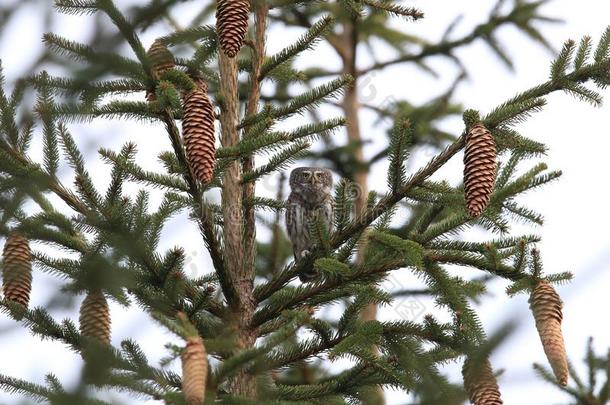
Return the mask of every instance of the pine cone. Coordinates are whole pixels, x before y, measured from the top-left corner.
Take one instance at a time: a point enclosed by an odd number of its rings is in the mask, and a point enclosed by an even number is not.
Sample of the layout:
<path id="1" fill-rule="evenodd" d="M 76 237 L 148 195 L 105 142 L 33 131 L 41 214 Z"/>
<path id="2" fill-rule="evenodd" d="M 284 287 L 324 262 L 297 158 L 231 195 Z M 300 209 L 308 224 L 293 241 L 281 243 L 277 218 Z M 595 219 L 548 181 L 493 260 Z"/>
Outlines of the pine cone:
<path id="1" fill-rule="evenodd" d="M 163 73 L 175 67 L 175 63 L 173 54 L 168 49 L 161 41 L 157 39 L 153 43 L 149 49 L 147 54 L 152 64 L 152 68 L 151 72 L 154 80 L 158 81 Z M 147 101 L 154 101 L 155 97 L 154 90 L 147 90 L 146 97 Z"/>
<path id="2" fill-rule="evenodd" d="M 533 290 L 529 300 L 531 309 L 533 313 L 537 329 L 547 358 L 559 383 L 564 386 L 567 385 L 569 373 L 567 359 L 561 327 L 561 323 L 563 318 L 562 311 L 562 303 L 559 296 L 551 285 L 546 281 L 540 281 Z"/>
<path id="3" fill-rule="evenodd" d="M 182 126 L 187 159 L 189 164 L 193 170 L 196 177 L 205 185 L 209 184 L 213 177 L 216 158 L 215 141 L 215 114 L 214 107 L 207 94 L 207 86 L 204 80 L 196 77 L 194 80 L 197 86 L 195 90 L 184 95 L 183 104 L 183 110 L 184 112 Z"/>
<path id="4" fill-rule="evenodd" d="M 28 240 L 23 236 L 17 233 L 11 233 L 8 237 L 5 244 L 3 252 L 3 289 L 5 298 L 26 308 L 28 307 L 30 296 L 32 280 L 32 263 L 31 252 Z"/>
<path id="5" fill-rule="evenodd" d="M 231 58 L 234 58 L 242 47 L 248 27 L 248 23 L 250 8 L 250 4 L 249 0 L 217 0 L 217 7 L 216 15 L 217 23 L 217 30 L 220 44 L 224 53 Z"/>
<path id="6" fill-rule="evenodd" d="M 490 132 L 480 123 L 473 126 L 467 135 L 464 159 L 464 180 L 466 203 L 469 214 L 474 217 L 480 216 L 488 204 L 494 187 L 496 175 L 496 144 Z"/>
<path id="7" fill-rule="evenodd" d="M 503 403 L 497 382 L 490 363 L 488 360 L 476 367 L 467 359 L 464 364 L 462 371 L 465 389 L 469 397 L 471 404 L 476 405 L 502 405 Z"/>
<path id="8" fill-rule="evenodd" d="M 204 401 L 208 367 L 207 354 L 202 339 L 198 337 L 192 337 L 188 339 L 187 344 L 181 356 L 182 362 L 182 388 L 187 405 L 202 405 Z"/>
<path id="9" fill-rule="evenodd" d="M 88 293 L 80 308 L 80 315 L 79 319 L 80 325 L 80 331 L 82 335 L 89 338 L 96 339 L 101 343 L 106 345 L 110 345 L 111 327 L 111 320 L 107 301 L 103 293 L 98 291 L 93 291 Z"/>

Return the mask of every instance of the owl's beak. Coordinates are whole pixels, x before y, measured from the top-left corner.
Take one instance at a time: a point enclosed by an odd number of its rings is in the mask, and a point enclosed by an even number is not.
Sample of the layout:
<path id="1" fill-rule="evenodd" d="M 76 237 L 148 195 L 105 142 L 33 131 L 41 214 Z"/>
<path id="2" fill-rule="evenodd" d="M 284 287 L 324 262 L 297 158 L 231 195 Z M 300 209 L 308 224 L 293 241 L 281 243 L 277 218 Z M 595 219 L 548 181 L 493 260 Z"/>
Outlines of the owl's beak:
<path id="1" fill-rule="evenodd" d="M 311 178 L 311 184 L 314 185 L 315 185 L 315 181 L 316 179 L 314 175 L 312 175 Z"/>

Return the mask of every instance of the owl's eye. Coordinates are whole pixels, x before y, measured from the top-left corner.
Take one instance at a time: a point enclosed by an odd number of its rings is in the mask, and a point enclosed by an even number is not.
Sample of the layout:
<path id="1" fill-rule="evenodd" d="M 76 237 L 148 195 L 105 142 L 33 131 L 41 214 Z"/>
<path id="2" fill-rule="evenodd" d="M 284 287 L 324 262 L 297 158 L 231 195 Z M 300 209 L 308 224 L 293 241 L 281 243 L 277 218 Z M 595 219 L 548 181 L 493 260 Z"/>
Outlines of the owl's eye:
<path id="1" fill-rule="evenodd" d="M 323 179 L 323 174 L 325 173 L 321 172 L 315 172 L 315 174 L 314 174 L 317 180 L 318 179 Z"/>
<path id="2" fill-rule="evenodd" d="M 304 172 L 303 171 L 302 176 L 305 179 L 309 179 L 311 177 L 311 173 L 309 172 Z"/>

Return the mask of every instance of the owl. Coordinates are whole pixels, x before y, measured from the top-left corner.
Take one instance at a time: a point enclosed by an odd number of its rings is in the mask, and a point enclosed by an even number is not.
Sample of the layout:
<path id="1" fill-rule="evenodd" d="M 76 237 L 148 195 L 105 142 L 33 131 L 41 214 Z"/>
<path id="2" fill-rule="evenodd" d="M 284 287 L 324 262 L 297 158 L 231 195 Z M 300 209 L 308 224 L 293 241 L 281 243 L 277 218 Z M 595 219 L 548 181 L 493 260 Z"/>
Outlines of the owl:
<path id="1" fill-rule="evenodd" d="M 318 216 L 331 232 L 333 225 L 333 200 L 331 192 L 333 183 L 331 171 L 327 169 L 314 167 L 301 167 L 295 169 L 291 172 L 289 182 L 292 191 L 287 200 L 286 223 L 288 234 L 292 243 L 295 259 L 297 261 L 303 258 L 313 249 L 314 241 L 310 234 L 310 225 Z M 310 281 L 318 275 L 310 272 L 299 276 L 302 281 Z"/>

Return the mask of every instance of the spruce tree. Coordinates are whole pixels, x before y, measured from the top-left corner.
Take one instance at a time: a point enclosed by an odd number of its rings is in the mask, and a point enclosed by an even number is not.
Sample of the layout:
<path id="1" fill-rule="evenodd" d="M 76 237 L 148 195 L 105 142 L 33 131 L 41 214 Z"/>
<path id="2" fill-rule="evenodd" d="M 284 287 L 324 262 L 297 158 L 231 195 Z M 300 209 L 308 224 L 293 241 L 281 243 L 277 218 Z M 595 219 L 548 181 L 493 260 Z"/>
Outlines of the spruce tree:
<path id="1" fill-rule="evenodd" d="M 393 65 L 413 63 L 428 71 L 427 58 L 439 54 L 461 64 L 454 51 L 479 39 L 486 41 L 505 63 L 511 64 L 495 32 L 502 26 L 515 25 L 534 40 L 548 47 L 537 23 L 552 20 L 539 12 L 543 1 L 500 1 L 486 22 L 455 39 L 450 28 L 440 42 L 434 44 L 387 27 L 389 18 L 400 18 L 414 25 L 425 13 L 394 1 L 359 0 L 317 1 L 266 0 L 205 2 L 191 22 L 182 25 L 171 16 L 179 1 L 156 1 L 124 11 L 114 0 L 54 0 L 55 12 L 103 18 L 113 23 L 113 32 L 102 32 L 87 45 L 48 32 L 43 39 L 53 62 L 63 65 L 63 77 L 39 70 L 13 84 L 0 77 L 0 235 L 6 237 L 2 263 L 3 291 L 2 310 L 29 333 L 61 342 L 84 358 L 82 383 L 70 391 L 52 373 L 41 383 L 0 375 L 0 387 L 20 398 L 56 404 L 106 404 L 103 392 L 121 392 L 170 404 L 233 403 L 238 404 L 382 403 L 381 389 L 394 388 L 411 393 L 419 404 L 454 404 L 468 399 L 475 404 L 499 404 L 502 390 L 488 357 L 508 330 L 488 336 L 473 307 L 491 278 L 505 279 L 510 295 L 527 290 L 543 347 L 560 385 L 566 385 L 561 330 L 561 301 L 551 284 L 571 279 L 570 273 L 544 273 L 536 244 L 540 237 L 509 232 L 514 219 L 540 225 L 542 215 L 518 203 L 518 196 L 561 177 L 537 159 L 546 153 L 545 145 L 518 132 L 518 124 L 544 107 L 549 94 L 562 91 L 597 106 L 602 98 L 594 89 L 610 85 L 610 28 L 597 42 L 585 36 L 580 42 L 567 41 L 550 66 L 550 76 L 499 105 L 478 112 L 450 102 L 454 85 L 444 94 L 419 108 L 400 98 L 386 106 L 365 106 L 391 122 L 385 147 L 372 162 L 364 162 L 356 83 L 364 74 Z M 260 182 L 293 166 L 313 160 L 336 171 L 341 180 L 335 190 L 334 231 L 310 223 L 316 249 L 295 262 L 279 222 L 286 204 L 282 185 L 273 199 L 260 193 Z M 148 157 L 136 156 L 138 144 L 129 141 L 119 150 L 111 150 L 100 140 L 98 154 L 108 164 L 112 181 L 101 190 L 73 134 L 75 123 L 95 125 L 100 119 L 145 121 L 165 129 L 168 150 L 158 155 L 163 171 L 145 170 Z M 113 339 L 108 302 L 136 306 L 176 338 L 167 343 L 168 357 L 158 364 L 150 362 L 137 341 Z M 200 233 L 182 236 L 201 239 L 213 266 L 201 277 L 191 278 L 185 272 L 186 253 L 180 245 L 165 251 L 159 247 L 165 227 L 184 212 Z M 28 297 L 41 270 L 64 281 L 63 294 L 85 296 L 78 319 L 57 320 L 47 308 L 33 306 Z M 376 321 L 374 308 L 410 294 L 429 295 L 451 318 L 446 323 L 428 314 L 421 320 Z M 341 56 L 342 68 L 335 72 L 323 67 L 300 70 L 296 62 L 324 40 Z M 396 47 L 397 57 L 359 69 L 357 48 L 379 38 Z M 276 53 L 266 52 L 269 27 L 299 26 L 303 35 Z M 426 290 L 393 292 L 382 289 L 384 279 L 399 271 L 414 274 L 426 283 Z M 464 185 L 454 186 L 431 177 L 464 150 Z M 388 161 L 387 184 L 369 192 L 367 175 L 373 162 Z M 439 151 L 422 167 L 410 170 L 409 156 L 421 145 L 435 145 Z M 164 20 L 176 28 L 148 45 L 141 41 L 143 31 Z M 467 242 L 458 232 L 476 227 L 498 234 L 485 242 Z M 439 118 L 461 113 L 464 122 L 450 134 L 437 128 Z M 463 364 L 463 382 L 449 380 L 442 369 L 449 362 Z M 320 106 L 338 103 L 343 115 L 319 120 Z M 313 282 L 299 283 L 297 275 L 315 270 L 320 275 Z M 349 143 L 339 146 L 333 139 L 345 126 Z M 43 160 L 35 160 L 34 137 L 40 137 Z M 74 174 L 69 185 L 59 173 L 67 165 Z M 139 184 L 139 193 L 125 192 L 126 183 Z M 457 264 L 469 270 L 458 276 L 449 269 Z M 341 307 L 339 317 L 327 316 L 326 309 Z M 56 247 L 55 254 L 43 253 L 42 243 Z M 161 192 L 161 202 L 153 206 L 150 195 Z M 398 209 L 409 212 L 406 220 L 394 217 Z M 256 235 L 268 225 L 271 239 Z M 275 213 L 272 222 L 261 217 L 262 211 Z M 349 360 L 339 371 L 334 365 L 339 359 Z M 319 139 L 326 149 L 310 148 Z"/>

